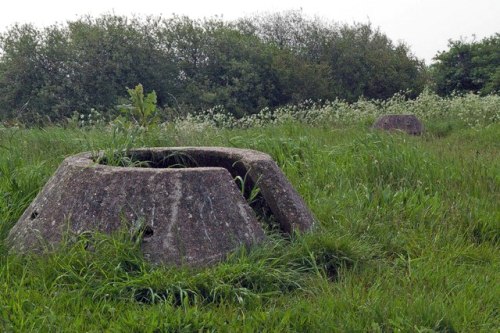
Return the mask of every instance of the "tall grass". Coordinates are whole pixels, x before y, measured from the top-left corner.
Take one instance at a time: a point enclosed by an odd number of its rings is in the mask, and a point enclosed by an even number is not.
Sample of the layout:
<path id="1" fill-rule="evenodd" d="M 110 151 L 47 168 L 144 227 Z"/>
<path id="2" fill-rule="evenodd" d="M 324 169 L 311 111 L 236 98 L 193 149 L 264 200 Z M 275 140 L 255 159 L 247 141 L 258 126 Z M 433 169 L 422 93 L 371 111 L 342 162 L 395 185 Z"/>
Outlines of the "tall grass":
<path id="1" fill-rule="evenodd" d="M 209 118 L 172 123 L 147 131 L 132 133 L 109 126 L 76 128 L 0 129 L 0 331 L 108 331 L 112 332 L 205 331 L 265 331 L 474 332 L 493 332 L 499 329 L 500 269 L 499 233 L 500 209 L 500 125 L 497 120 L 465 122 L 454 108 L 470 108 L 470 114 L 480 119 L 496 105 L 498 111 L 498 99 L 468 96 L 427 102 L 430 110 L 448 110 L 446 114 L 423 118 L 427 133 L 421 137 L 376 132 L 370 129 L 371 116 L 340 123 L 336 120 L 310 122 L 294 115 L 294 110 L 267 123 L 255 123 L 241 128 L 225 123 L 214 125 Z M 248 250 L 241 249 L 214 267 L 199 269 L 151 266 L 143 260 L 137 245 L 127 233 L 83 235 L 56 252 L 45 256 L 17 256 L 9 253 L 3 241 L 10 229 L 65 156 L 82 151 L 150 146 L 177 146 L 182 145 L 232 146 L 260 150 L 270 154 L 304 198 L 320 222 L 320 228 L 311 234 L 299 235 L 287 240 L 272 234 L 265 243 Z M 402 100 L 384 107 L 391 112 L 414 112 L 410 102 Z M 312 107 L 299 112 L 317 112 Z M 476 101 L 468 107 L 467 98 Z M 93 251 L 86 250 L 90 241 Z"/>

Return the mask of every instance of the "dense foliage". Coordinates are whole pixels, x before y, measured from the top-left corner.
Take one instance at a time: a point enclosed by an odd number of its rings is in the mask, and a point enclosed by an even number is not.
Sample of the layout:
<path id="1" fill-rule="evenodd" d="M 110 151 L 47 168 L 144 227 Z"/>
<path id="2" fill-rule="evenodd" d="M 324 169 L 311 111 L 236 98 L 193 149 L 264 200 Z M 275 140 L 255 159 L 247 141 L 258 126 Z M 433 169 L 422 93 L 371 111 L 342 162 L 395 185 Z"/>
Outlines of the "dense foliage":
<path id="1" fill-rule="evenodd" d="M 480 41 L 467 42 L 462 40 L 454 41 L 449 41 L 449 50 L 440 53 L 435 57 L 436 63 L 432 66 L 431 71 L 437 92 L 442 95 L 447 95 L 454 92 L 460 93 L 469 92 L 479 93 L 483 95 L 500 92 L 500 33 L 496 33 L 495 35 Z"/>
<path id="2" fill-rule="evenodd" d="M 30 25 L 16 25 L 0 36 L 0 120 L 16 118 L 25 123 L 62 120 L 70 116 L 74 111 L 87 112 L 92 108 L 109 112 L 127 95 L 125 87 L 131 88 L 142 82 L 146 91 L 156 91 L 159 105 L 172 113 L 200 111 L 219 105 L 236 117 L 257 112 L 266 107 L 275 107 L 308 99 L 319 100 L 332 100 L 338 98 L 353 102 L 361 96 L 368 98 L 387 98 L 400 91 L 405 91 L 415 97 L 423 88 L 425 76 L 423 62 L 415 58 L 404 44 L 395 44 L 383 33 L 367 24 L 343 26 L 305 17 L 299 12 L 289 12 L 227 22 L 217 19 L 197 20 L 175 16 L 168 18 L 153 17 L 128 19 L 124 17 L 109 15 L 96 18 L 86 17 L 63 24 L 40 29 Z"/>
<path id="3" fill-rule="evenodd" d="M 281 108 L 275 113 L 266 113 L 235 119 L 217 112 L 189 117 L 141 130 L 142 110 L 130 110 L 136 118 L 129 129 L 101 120 L 98 112 L 78 118 L 74 128 L 57 126 L 40 129 L 0 128 L 0 332 L 464 332 L 496 332 L 500 326 L 499 308 L 500 250 L 500 173 L 500 96 L 470 94 L 445 98 L 426 92 L 412 101 L 396 96 L 384 102 L 363 100 L 350 104 L 339 101 L 324 106 L 313 104 Z M 216 266 L 196 269 L 152 266 L 145 262 L 130 232 L 77 238 L 49 255 L 20 257 L 9 252 L 4 240 L 10 229 L 66 156 L 86 150 L 155 146 L 189 146 L 230 146 L 260 150 L 272 156 L 318 219 L 320 225 L 314 232 L 285 239 L 270 232 L 267 241 L 247 251 L 241 249 Z M 414 137 L 396 133 L 388 134 L 370 130 L 372 119 L 380 113 L 417 113 L 427 129 L 423 136 Z M 130 92 L 130 106 L 152 105 L 154 97 L 137 88 Z"/>

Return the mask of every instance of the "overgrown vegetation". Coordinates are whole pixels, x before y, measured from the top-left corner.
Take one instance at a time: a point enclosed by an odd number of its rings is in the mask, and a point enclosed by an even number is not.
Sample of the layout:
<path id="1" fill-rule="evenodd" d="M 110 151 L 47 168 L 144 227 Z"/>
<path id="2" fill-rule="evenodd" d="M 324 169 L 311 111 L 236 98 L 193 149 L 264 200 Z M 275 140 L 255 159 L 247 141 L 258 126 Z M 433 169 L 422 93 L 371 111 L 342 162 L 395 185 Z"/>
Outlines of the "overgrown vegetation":
<path id="1" fill-rule="evenodd" d="M 82 123 L 77 121 L 67 128 L 51 127 L 42 129 L 0 128 L 0 316 L 0 331 L 273 331 L 329 332 L 334 331 L 413 332 L 493 332 L 500 327 L 498 313 L 500 294 L 497 286 L 500 275 L 499 227 L 500 215 L 500 133 L 498 96 L 479 97 L 471 95 L 442 98 L 427 92 L 411 102 L 398 95 L 384 102 L 360 100 L 352 105 L 339 101 L 326 105 L 309 104 L 237 119 L 217 112 L 183 118 L 143 130 L 128 128 L 103 120 Z M 309 235 L 299 235 L 288 241 L 271 235 L 265 243 L 247 251 L 242 249 L 223 262 L 211 268 L 198 269 L 153 267 L 144 262 L 134 238 L 127 231 L 110 236 L 92 235 L 92 252 L 85 249 L 89 239 L 83 236 L 52 255 L 19 257 L 8 253 L 4 240 L 7 233 L 65 156 L 87 150 L 113 150 L 131 147 L 181 145 L 231 146 L 261 150 L 270 154 L 304 198 L 320 222 L 320 228 Z M 424 121 L 426 133 L 421 137 L 375 132 L 369 128 L 376 114 L 397 113 L 417 113 Z"/>
<path id="2" fill-rule="evenodd" d="M 195 115 L 177 118 L 171 125 L 187 131 L 201 131 L 207 127 L 244 128 L 274 124 L 282 124 L 295 121 L 305 124 L 330 126 L 351 125 L 362 122 L 368 124 L 372 123 L 378 117 L 385 114 L 413 114 L 422 119 L 427 121 L 428 126 L 434 129 L 441 126 L 443 117 L 449 120 L 445 127 L 441 129 L 442 133 L 435 135 L 446 135 L 455 127 L 470 127 L 481 128 L 500 121 L 500 95 L 490 95 L 483 97 L 472 93 L 441 97 L 427 89 L 415 99 L 406 99 L 405 94 L 397 94 L 386 100 L 369 100 L 361 99 L 353 104 L 340 100 L 323 103 L 316 103 L 311 100 L 307 100 L 297 105 L 281 107 L 273 110 L 265 109 L 258 113 L 243 117 L 237 118 L 218 108 L 210 109 Z"/>
<path id="3" fill-rule="evenodd" d="M 453 93 L 461 93 L 472 92 L 484 95 L 500 92 L 500 32 L 492 36 L 479 41 L 468 42 L 463 40 L 453 41 L 449 41 L 449 50 L 441 52 L 435 57 L 436 63 L 431 66 L 431 71 L 436 91 L 441 95 L 447 95 Z"/>
<path id="4" fill-rule="evenodd" d="M 195 20 L 184 17 L 161 18 L 157 17 L 129 19 L 111 15 L 96 18 L 88 17 L 41 29 L 30 25 L 16 25 L 0 36 L 0 120 L 14 120 L 27 124 L 62 122 L 76 111 L 86 114 L 91 109 L 115 115 L 115 106 L 128 97 L 122 87 L 134 87 L 141 82 L 147 91 L 156 91 L 159 106 L 164 110 L 164 116 L 192 113 L 219 106 L 236 117 L 255 113 L 266 107 L 272 108 L 309 99 L 316 101 L 342 99 L 352 102 L 361 97 L 383 99 L 403 90 L 414 97 L 422 91 L 426 78 L 423 62 L 413 56 L 405 44 L 394 44 L 385 34 L 367 24 L 340 25 L 306 17 L 300 12 L 287 12 L 243 19 L 228 23 L 219 19 Z"/>

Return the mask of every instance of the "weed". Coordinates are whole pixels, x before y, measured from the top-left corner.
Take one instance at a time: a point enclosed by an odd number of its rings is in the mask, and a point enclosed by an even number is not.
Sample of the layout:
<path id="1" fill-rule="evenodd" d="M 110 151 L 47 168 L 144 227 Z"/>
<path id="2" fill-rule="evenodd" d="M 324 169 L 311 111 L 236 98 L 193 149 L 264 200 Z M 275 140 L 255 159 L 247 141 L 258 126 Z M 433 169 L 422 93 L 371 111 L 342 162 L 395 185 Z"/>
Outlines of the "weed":
<path id="1" fill-rule="evenodd" d="M 130 98 L 131 104 L 121 105 L 119 107 L 120 112 L 124 115 L 126 121 L 132 121 L 136 125 L 147 130 L 147 129 L 158 124 L 159 120 L 157 105 L 157 97 L 154 91 L 145 96 L 142 84 L 139 84 L 133 89 L 126 88 Z"/>

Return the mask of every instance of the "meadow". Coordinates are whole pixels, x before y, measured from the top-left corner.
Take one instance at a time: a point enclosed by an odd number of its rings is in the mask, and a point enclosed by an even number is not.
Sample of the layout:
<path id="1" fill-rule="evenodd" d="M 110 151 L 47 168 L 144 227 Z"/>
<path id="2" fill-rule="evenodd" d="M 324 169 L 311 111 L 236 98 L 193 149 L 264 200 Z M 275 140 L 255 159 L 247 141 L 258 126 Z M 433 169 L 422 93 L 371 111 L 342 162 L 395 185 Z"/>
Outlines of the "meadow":
<path id="1" fill-rule="evenodd" d="M 0 332 L 205 332 L 497 332 L 500 328 L 500 204 L 500 97 L 469 95 L 444 98 L 425 92 L 415 100 L 405 100 L 400 94 L 384 102 L 363 100 L 350 104 L 338 100 L 320 105 L 308 102 L 237 119 L 217 110 L 173 120 L 150 128 L 126 127 L 121 123 L 104 121 L 99 112 L 77 115 L 65 125 L 42 128 L 0 127 Z M 320 223 L 316 231 L 287 239 L 270 231 L 267 241 L 250 249 L 240 249 L 219 264 L 209 268 L 155 267 L 144 261 L 137 245 L 126 232 L 110 235 L 95 235 L 94 251 L 86 251 L 83 240 L 77 240 L 46 256 L 17 256 L 9 253 L 4 240 L 10 229 L 65 157 L 82 151 L 111 150 L 147 146 L 224 146 L 255 149 L 270 154 L 305 200 Z M 378 115 L 388 113 L 413 113 L 423 120 L 426 131 L 421 137 L 375 131 L 369 127 Z"/>

